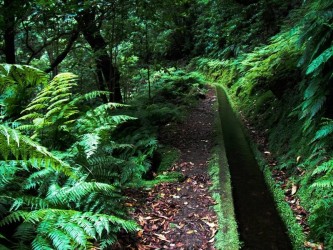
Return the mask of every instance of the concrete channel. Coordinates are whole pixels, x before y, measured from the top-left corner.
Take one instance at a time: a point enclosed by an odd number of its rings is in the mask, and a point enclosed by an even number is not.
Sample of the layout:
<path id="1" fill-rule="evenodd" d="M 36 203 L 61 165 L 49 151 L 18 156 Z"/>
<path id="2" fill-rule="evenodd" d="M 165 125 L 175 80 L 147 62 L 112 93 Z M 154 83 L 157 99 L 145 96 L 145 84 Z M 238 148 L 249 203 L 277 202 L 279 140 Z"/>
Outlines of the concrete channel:
<path id="1" fill-rule="evenodd" d="M 225 145 L 226 154 L 230 170 L 232 190 L 236 217 L 240 239 L 242 242 L 242 249 L 251 250 L 287 250 L 292 249 L 291 243 L 286 231 L 287 231 L 275 207 L 274 201 L 265 183 L 263 174 L 260 170 L 247 140 L 243 132 L 241 123 L 235 114 L 229 102 L 228 97 L 223 88 L 217 86 L 217 93 L 219 108 L 219 116 L 221 120 L 222 131 Z"/>

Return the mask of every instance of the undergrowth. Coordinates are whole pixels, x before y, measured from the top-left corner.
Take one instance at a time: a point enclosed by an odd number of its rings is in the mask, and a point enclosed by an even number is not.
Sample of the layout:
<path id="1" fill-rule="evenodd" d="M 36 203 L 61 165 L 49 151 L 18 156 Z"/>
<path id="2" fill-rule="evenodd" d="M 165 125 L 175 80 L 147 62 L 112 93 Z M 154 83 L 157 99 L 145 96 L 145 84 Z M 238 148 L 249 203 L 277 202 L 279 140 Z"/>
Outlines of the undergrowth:
<path id="1" fill-rule="evenodd" d="M 180 173 L 166 173 L 167 166 L 177 158 L 177 152 L 163 148 L 158 144 L 157 135 L 160 126 L 179 120 L 187 105 L 193 102 L 203 90 L 203 81 L 199 74 L 188 74 L 184 71 L 171 69 L 166 72 L 156 72 L 152 98 L 143 98 L 146 88 L 142 88 L 129 105 L 114 103 L 103 103 L 101 97 L 109 94 L 103 90 L 84 93 L 77 93 L 77 76 L 70 73 L 59 74 L 50 81 L 44 73 L 29 66 L 11 65 L 0 65 L 1 106 L 0 147 L 0 248 L 5 249 L 95 249 L 104 249 L 116 242 L 118 233 L 134 233 L 139 229 L 138 225 L 128 217 L 122 190 L 127 187 L 138 188 L 147 187 L 163 181 L 174 181 L 182 178 Z M 154 158 L 157 154 L 161 155 L 161 161 L 152 181 L 146 180 L 146 176 L 151 170 Z M 17 95 L 22 88 L 31 88 L 22 102 Z M 13 108 L 14 103 L 18 108 L 14 113 Z"/>
<path id="2" fill-rule="evenodd" d="M 332 65 L 333 61 L 332 44 L 332 2 L 324 0 L 318 1 L 307 1 L 300 7 L 291 12 L 280 31 L 267 42 L 246 53 L 240 53 L 233 57 L 222 60 L 206 58 L 198 58 L 192 61 L 192 67 L 197 68 L 206 74 L 211 81 L 215 81 L 227 88 L 236 107 L 253 127 L 268 139 L 269 149 L 278 162 L 274 169 L 285 171 L 287 175 L 299 188 L 296 194 L 301 199 L 301 204 L 310 212 L 309 221 L 311 233 L 307 240 L 315 242 L 324 242 L 325 247 L 329 249 L 333 247 L 332 214 L 333 209 L 332 140 L 332 84 Z M 293 239 L 299 245 L 303 238 L 296 231 L 294 236 L 300 239 Z M 284 211 L 286 218 L 290 217 L 289 212 Z M 282 195 L 276 195 L 280 200 Z"/>

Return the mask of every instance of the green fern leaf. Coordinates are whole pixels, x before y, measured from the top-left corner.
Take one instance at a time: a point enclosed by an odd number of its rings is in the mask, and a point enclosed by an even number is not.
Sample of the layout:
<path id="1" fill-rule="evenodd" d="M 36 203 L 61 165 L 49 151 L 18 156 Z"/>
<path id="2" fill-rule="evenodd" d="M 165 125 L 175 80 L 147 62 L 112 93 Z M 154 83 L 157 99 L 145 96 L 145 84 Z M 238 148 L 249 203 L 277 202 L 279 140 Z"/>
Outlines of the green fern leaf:
<path id="1" fill-rule="evenodd" d="M 63 103 L 67 103 L 69 100 L 69 98 L 64 98 L 66 99 L 62 99 L 58 100 L 50 105 L 50 106 L 47 107 L 47 110 L 51 110 L 55 107 L 59 106 L 60 104 L 60 107 Z"/>
<path id="2" fill-rule="evenodd" d="M 325 125 L 320 128 L 320 130 L 318 130 L 313 140 L 313 141 L 325 138 L 333 133 L 333 122 L 332 122 L 329 124 Z"/>
<path id="3" fill-rule="evenodd" d="M 53 246 L 51 244 L 48 239 L 44 238 L 42 235 L 38 234 L 35 238 L 32 243 L 32 249 L 35 250 L 54 250 Z"/>
<path id="4" fill-rule="evenodd" d="M 309 187 L 313 188 L 328 189 L 329 189 L 333 188 L 333 178 L 322 178 L 318 180 Z"/>
<path id="5" fill-rule="evenodd" d="M 316 168 L 313 172 L 312 175 L 320 174 L 325 173 L 329 171 L 333 171 L 333 159 L 332 159 L 328 161 L 324 163 L 323 163 Z M 333 179 L 332 180 L 333 182 Z"/>
<path id="6" fill-rule="evenodd" d="M 72 95 L 72 93 L 69 93 L 68 92 L 61 94 L 57 95 L 54 97 L 48 100 L 49 103 L 54 103 L 58 101 L 60 99 L 65 99 L 69 100 L 69 99 Z"/>
<path id="7" fill-rule="evenodd" d="M 58 205 L 72 201 L 75 202 L 75 201 L 79 201 L 93 192 L 99 192 L 103 193 L 107 195 L 112 195 L 116 190 L 116 188 L 110 185 L 104 183 L 92 182 L 79 182 L 74 185 L 75 186 L 69 187 L 64 187 L 60 189 L 56 190 L 52 189 L 49 190 L 46 200 L 51 203 Z"/>
<path id="8" fill-rule="evenodd" d="M 316 70 L 323 64 L 327 62 L 333 55 L 333 46 L 332 46 L 328 48 L 318 56 L 318 57 L 314 59 L 308 67 L 306 73 L 306 74 L 310 74 L 314 72 Z"/>
<path id="9" fill-rule="evenodd" d="M 66 234 L 62 231 L 57 229 L 53 229 L 53 230 L 49 232 L 47 236 L 51 239 L 53 245 L 56 249 L 63 250 L 69 250 L 73 249 L 71 245 L 71 241 L 68 235 Z"/>
<path id="10" fill-rule="evenodd" d="M 87 247 L 89 243 L 88 242 L 87 236 L 83 228 L 74 223 L 66 221 L 62 222 L 60 222 L 62 221 L 58 222 L 59 226 L 64 232 L 71 237 L 72 241 L 76 242 L 79 245 L 85 247 Z"/>

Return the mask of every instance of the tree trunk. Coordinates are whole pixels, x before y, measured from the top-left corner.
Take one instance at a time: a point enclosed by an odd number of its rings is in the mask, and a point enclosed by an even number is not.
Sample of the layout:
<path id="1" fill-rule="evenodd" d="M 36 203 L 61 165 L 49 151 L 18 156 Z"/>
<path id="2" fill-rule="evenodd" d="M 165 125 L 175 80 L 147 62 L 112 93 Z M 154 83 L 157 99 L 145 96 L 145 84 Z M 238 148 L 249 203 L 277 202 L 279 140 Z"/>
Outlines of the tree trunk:
<path id="1" fill-rule="evenodd" d="M 107 89 L 110 93 L 109 99 L 113 102 L 122 102 L 122 99 L 119 80 L 120 80 L 120 74 L 118 68 L 112 64 L 111 58 L 107 51 L 107 45 L 104 39 L 96 22 L 95 18 L 95 14 L 94 10 L 86 10 L 78 17 L 76 19 L 83 34 L 86 40 L 95 53 L 96 58 L 95 59 L 96 64 L 99 87 L 100 90 L 104 90 Z"/>
<path id="2" fill-rule="evenodd" d="M 6 59 L 6 63 L 13 64 L 17 63 L 16 62 L 15 53 L 15 20 L 14 5 L 13 0 L 5 0 L 4 3 L 4 14 L 3 12 L 4 18 L 4 50 Z"/>

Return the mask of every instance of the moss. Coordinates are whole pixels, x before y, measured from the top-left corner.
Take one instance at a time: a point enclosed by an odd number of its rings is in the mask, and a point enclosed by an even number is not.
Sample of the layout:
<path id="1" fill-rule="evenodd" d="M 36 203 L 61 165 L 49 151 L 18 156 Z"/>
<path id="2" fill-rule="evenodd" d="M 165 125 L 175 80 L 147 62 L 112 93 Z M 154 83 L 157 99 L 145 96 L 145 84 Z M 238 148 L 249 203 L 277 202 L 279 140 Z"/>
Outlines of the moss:
<path id="1" fill-rule="evenodd" d="M 293 249 L 298 250 L 304 249 L 304 243 L 306 240 L 306 235 L 303 233 L 302 228 L 297 222 L 292 210 L 289 205 L 285 200 L 284 191 L 276 183 L 272 176 L 272 173 L 270 169 L 268 164 L 262 154 L 258 149 L 258 145 L 252 141 L 249 134 L 247 130 L 243 127 L 244 132 L 247 137 L 251 147 L 259 166 L 262 171 L 267 185 L 273 197 L 278 211 L 280 216 L 286 227 L 289 236 L 293 246 Z"/>
<path id="2" fill-rule="evenodd" d="M 284 200 L 285 196 L 284 197 L 284 192 L 275 182 L 273 178 L 270 170 L 267 163 L 261 153 L 258 149 L 258 145 L 254 143 L 251 139 L 249 134 L 247 130 L 243 126 L 243 131 L 247 138 L 258 162 L 260 169 L 262 169 L 264 175 L 265 181 L 273 197 L 278 211 L 288 231 L 288 234 L 291 240 L 293 247 L 293 249 L 298 250 L 304 249 L 304 244 L 306 237 L 302 230 L 301 226 L 297 222 L 295 217 L 288 203 Z M 229 99 L 232 107 L 236 109 L 234 103 Z M 235 112 L 236 116 L 239 113 Z"/>
<path id="3" fill-rule="evenodd" d="M 161 156 L 161 162 L 158 168 L 158 173 L 163 173 L 163 172 L 168 170 L 179 158 L 180 156 L 180 150 L 172 147 L 164 146 L 166 147 L 162 147 L 158 150 Z"/>
<path id="4" fill-rule="evenodd" d="M 256 102 L 256 107 L 255 109 L 257 113 L 262 113 L 270 106 L 273 101 L 274 103 L 275 97 L 272 91 L 269 90 L 269 91 L 264 92 L 263 94 L 257 97 Z"/>
<path id="5" fill-rule="evenodd" d="M 215 245 L 216 249 L 233 250 L 240 249 L 241 244 L 239 238 L 237 228 L 237 224 L 235 216 L 231 186 L 231 181 L 230 177 L 229 168 L 225 151 L 223 138 L 220 121 L 219 117 L 217 117 L 215 122 L 216 126 L 216 139 L 218 145 L 214 148 L 210 162 L 209 169 L 209 173 L 212 181 L 212 185 L 210 189 L 212 196 L 216 202 L 214 209 L 217 213 L 219 225 L 219 229 L 215 237 Z"/>

